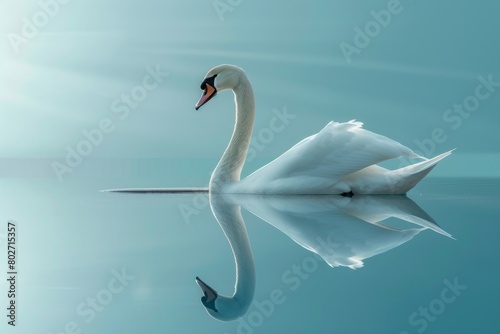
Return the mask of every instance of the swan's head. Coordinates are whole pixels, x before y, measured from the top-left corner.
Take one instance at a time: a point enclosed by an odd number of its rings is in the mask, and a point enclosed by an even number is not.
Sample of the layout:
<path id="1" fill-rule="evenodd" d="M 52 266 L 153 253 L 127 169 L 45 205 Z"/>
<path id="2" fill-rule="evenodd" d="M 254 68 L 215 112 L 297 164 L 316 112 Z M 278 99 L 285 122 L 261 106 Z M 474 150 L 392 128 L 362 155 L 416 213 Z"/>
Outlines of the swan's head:
<path id="1" fill-rule="evenodd" d="M 251 296 L 247 297 L 243 296 L 239 297 L 237 296 L 227 297 L 219 295 L 215 290 L 198 277 L 196 277 L 196 282 L 200 287 L 204 295 L 201 297 L 201 301 L 209 315 L 216 319 L 223 321 L 231 321 L 240 318 L 245 314 L 251 304 L 253 295 L 253 287 L 251 290 Z"/>
<path id="2" fill-rule="evenodd" d="M 211 316 L 215 317 L 219 312 L 215 304 L 216 301 L 219 296 L 217 292 L 202 280 L 198 277 L 196 277 L 196 281 L 197 283 L 200 287 L 204 295 L 204 296 L 201 297 L 201 301 L 207 310 L 207 311 Z"/>
<path id="3" fill-rule="evenodd" d="M 244 71 L 240 68 L 236 66 L 232 65 L 224 64 L 225 65 L 220 65 L 213 68 L 208 72 L 202 82 L 200 87 L 203 91 L 202 95 L 198 102 L 195 106 L 196 111 L 197 110 L 215 96 L 218 92 L 229 89 L 231 90 L 238 86 L 241 76 L 244 75 Z"/>

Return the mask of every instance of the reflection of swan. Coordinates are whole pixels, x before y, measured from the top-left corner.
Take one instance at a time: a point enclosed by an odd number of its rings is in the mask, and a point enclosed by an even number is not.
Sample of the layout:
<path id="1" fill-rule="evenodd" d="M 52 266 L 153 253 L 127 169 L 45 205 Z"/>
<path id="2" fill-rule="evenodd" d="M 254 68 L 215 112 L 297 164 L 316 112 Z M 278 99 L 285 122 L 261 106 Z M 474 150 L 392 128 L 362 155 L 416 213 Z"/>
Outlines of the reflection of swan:
<path id="1" fill-rule="evenodd" d="M 430 229 L 445 236 L 452 237 L 437 225 L 431 217 L 406 196 L 355 196 L 351 198 L 335 196 L 285 196 L 231 195 L 231 201 L 240 204 L 246 209 L 286 234 L 297 243 L 303 247 L 319 255 L 332 267 L 345 266 L 353 269 L 362 267 L 364 259 L 383 253 L 408 241 L 423 230 Z M 420 226 L 420 228 L 397 228 L 383 222 L 392 217 Z"/>
<path id="2" fill-rule="evenodd" d="M 212 192 L 237 193 L 292 194 L 404 194 L 423 178 L 440 160 L 449 155 L 451 151 L 429 159 L 421 157 L 408 148 L 390 139 L 363 129 L 360 122 L 352 121 L 345 123 L 331 122 L 318 133 L 303 140 L 273 161 L 240 181 L 240 176 L 250 141 L 254 120 L 255 105 L 252 87 L 243 70 L 233 65 L 220 65 L 210 70 L 200 86 L 204 91 L 196 106 L 197 110 L 220 91 L 231 89 L 235 95 L 236 111 L 236 121 L 234 131 L 230 142 L 212 175 L 209 188 Z M 380 161 L 403 157 L 424 159 L 423 161 L 393 171 L 377 166 Z"/>
<path id="3" fill-rule="evenodd" d="M 241 213 L 240 207 L 236 205 L 228 203 L 216 195 L 210 195 L 210 204 L 214 215 L 224 232 L 230 244 L 234 257 L 236 265 L 236 281 L 234 294 L 230 297 L 221 296 L 207 284 L 197 276 L 196 280 L 204 294 L 201 300 L 210 315 L 215 318 L 220 320 L 227 321 L 236 319 L 244 315 L 248 309 L 252 301 L 255 288 L 255 268 L 251 249 L 245 225 Z"/>
<path id="4" fill-rule="evenodd" d="M 232 297 L 221 296 L 197 276 L 197 281 L 203 292 L 202 302 L 211 316 L 224 321 L 233 320 L 244 315 L 252 301 L 255 288 L 255 269 L 250 245 L 240 210 L 241 206 L 280 230 L 301 246 L 319 255 L 332 267 L 345 266 L 354 269 L 362 267 L 364 259 L 383 253 L 410 240 L 422 230 L 429 229 L 446 236 L 451 236 L 439 227 L 431 217 L 406 196 L 355 196 L 351 198 L 338 196 L 317 196 L 305 195 L 283 196 L 220 194 L 210 194 L 210 201 L 213 213 L 227 237 L 233 251 L 237 270 L 235 291 Z M 392 216 L 421 227 L 404 229 L 384 225 L 383 221 Z"/>

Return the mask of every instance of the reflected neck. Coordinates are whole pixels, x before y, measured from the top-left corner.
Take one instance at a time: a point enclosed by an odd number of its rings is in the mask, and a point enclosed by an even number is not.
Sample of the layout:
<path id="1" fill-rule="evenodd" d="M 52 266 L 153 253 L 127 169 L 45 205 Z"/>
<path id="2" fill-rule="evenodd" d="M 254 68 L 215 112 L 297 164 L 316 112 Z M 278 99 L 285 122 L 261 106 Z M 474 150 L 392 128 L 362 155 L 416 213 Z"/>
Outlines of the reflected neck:
<path id="1" fill-rule="evenodd" d="M 230 141 L 224 153 L 212 174 L 209 187 L 211 192 L 220 192 L 223 187 L 231 183 L 238 182 L 240 179 L 241 171 L 245 162 L 251 138 L 255 115 L 255 104 L 253 90 L 249 81 L 245 74 L 242 74 L 237 85 L 233 90 L 236 108 L 236 116 L 234 130 Z"/>
<path id="2" fill-rule="evenodd" d="M 241 210 L 240 206 L 228 203 L 216 195 L 210 195 L 210 203 L 213 214 L 220 225 L 229 243 L 233 253 L 236 267 L 236 279 L 233 296 L 228 297 L 219 295 L 216 302 L 216 306 L 220 312 L 217 315 L 220 320 L 233 320 L 244 315 L 247 311 L 253 299 L 256 281 L 256 274 L 254 261 L 250 243 L 244 221 L 241 214 Z"/>

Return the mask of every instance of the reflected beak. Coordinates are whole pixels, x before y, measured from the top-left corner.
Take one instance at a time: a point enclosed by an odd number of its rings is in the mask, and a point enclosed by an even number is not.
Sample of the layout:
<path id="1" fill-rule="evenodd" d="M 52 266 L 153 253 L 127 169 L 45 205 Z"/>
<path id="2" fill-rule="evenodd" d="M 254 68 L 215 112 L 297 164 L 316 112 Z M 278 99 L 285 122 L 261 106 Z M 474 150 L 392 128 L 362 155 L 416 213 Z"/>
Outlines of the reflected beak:
<path id="1" fill-rule="evenodd" d="M 216 95 L 217 91 L 213 86 L 207 83 L 205 84 L 205 88 L 199 100 L 195 106 L 196 111 L 197 110 L 203 105 L 209 101 L 210 99 Z"/>
<path id="2" fill-rule="evenodd" d="M 196 281 L 199 286 L 204 294 L 204 303 L 209 303 L 217 298 L 218 294 L 215 290 L 214 290 L 198 277 L 196 277 Z"/>

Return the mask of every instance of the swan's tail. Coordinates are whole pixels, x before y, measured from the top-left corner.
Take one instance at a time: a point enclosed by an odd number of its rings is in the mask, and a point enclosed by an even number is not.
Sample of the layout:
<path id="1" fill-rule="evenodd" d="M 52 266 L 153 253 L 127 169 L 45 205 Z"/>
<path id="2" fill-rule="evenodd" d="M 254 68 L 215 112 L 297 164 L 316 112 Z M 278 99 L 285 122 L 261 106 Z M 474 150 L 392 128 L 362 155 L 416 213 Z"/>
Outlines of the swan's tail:
<path id="1" fill-rule="evenodd" d="M 454 149 L 447 152 L 441 154 L 433 158 L 422 161 L 405 167 L 390 171 L 387 171 L 386 176 L 386 180 L 392 186 L 390 187 L 394 189 L 395 193 L 399 193 L 403 194 L 407 192 L 412 188 L 432 170 L 436 165 L 440 161 L 451 154 Z"/>
<path id="2" fill-rule="evenodd" d="M 388 170 L 377 165 L 373 165 L 351 174 L 343 180 L 350 188 L 354 194 L 405 194 L 430 172 L 435 165 L 440 161 L 451 154 L 452 150 L 432 158 L 404 167 L 394 170 Z"/>

